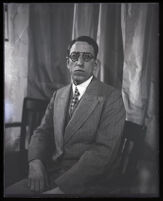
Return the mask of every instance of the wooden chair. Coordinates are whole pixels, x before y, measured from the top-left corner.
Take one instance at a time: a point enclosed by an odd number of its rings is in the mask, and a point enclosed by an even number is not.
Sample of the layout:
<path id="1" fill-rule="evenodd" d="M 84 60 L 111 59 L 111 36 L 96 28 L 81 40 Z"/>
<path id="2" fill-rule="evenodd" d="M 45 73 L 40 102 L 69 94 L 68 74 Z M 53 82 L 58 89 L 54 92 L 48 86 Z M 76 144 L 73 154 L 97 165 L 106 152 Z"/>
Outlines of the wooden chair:
<path id="1" fill-rule="evenodd" d="M 22 118 L 21 122 L 6 123 L 5 125 L 5 129 L 15 127 L 20 127 L 20 137 L 19 142 L 20 142 L 18 151 L 9 152 L 5 151 L 4 158 L 4 173 L 5 186 L 11 185 L 12 184 L 21 179 L 26 175 L 28 171 L 27 156 L 28 143 L 32 135 L 35 128 L 39 125 L 44 113 L 47 106 L 48 102 L 47 100 L 43 100 L 27 97 L 25 97 L 23 103 Z"/>
<path id="2" fill-rule="evenodd" d="M 107 172 L 106 174 L 106 178 L 102 181 L 101 186 L 99 192 L 100 195 L 111 196 L 117 196 L 115 197 L 122 196 L 127 196 L 125 197 L 131 196 L 135 193 L 134 190 L 137 189 L 140 184 L 138 180 L 138 174 L 139 168 L 138 170 L 139 161 L 142 160 L 143 156 L 144 148 L 144 139 L 146 132 L 146 128 L 142 126 L 135 123 L 129 121 L 125 121 L 125 123 L 123 133 L 122 142 L 120 150 L 120 163 L 119 168 L 116 174 L 110 179 L 107 178 Z"/>
<path id="3" fill-rule="evenodd" d="M 144 140 L 146 133 L 146 127 L 137 124 L 126 120 L 123 133 L 123 138 L 121 154 L 121 159 L 119 171 L 119 179 L 121 188 L 120 191 L 122 193 L 130 194 L 131 189 L 137 188 L 137 184 L 138 186 L 139 184 L 137 180 L 138 174 L 139 168 L 138 170 L 139 161 L 143 159 L 144 145 Z"/>

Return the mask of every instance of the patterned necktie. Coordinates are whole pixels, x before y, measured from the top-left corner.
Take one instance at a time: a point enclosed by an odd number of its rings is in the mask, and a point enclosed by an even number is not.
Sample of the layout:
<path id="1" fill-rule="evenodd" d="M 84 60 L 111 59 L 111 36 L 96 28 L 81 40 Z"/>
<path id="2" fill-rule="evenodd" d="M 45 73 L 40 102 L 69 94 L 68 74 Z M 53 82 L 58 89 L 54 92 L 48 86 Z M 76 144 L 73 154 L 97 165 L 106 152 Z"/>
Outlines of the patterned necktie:
<path id="1" fill-rule="evenodd" d="M 75 107 L 78 102 L 80 93 L 79 92 L 76 86 L 75 91 L 73 97 L 70 104 L 69 112 L 70 118 L 72 115 Z"/>

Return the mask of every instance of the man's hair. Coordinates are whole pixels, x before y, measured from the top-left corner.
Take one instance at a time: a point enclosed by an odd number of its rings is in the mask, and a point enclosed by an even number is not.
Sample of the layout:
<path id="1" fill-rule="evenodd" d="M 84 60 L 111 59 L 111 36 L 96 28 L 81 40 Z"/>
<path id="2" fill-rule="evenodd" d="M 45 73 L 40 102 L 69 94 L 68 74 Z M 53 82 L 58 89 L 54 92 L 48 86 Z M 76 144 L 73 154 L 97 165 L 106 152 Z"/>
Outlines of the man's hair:
<path id="1" fill-rule="evenodd" d="M 72 47 L 74 43 L 79 42 L 86 42 L 93 47 L 95 56 L 95 60 L 96 59 L 98 52 L 98 46 L 95 40 L 88 36 L 81 36 L 71 41 L 68 47 L 67 52 L 67 56 L 69 56 L 71 47 Z"/>

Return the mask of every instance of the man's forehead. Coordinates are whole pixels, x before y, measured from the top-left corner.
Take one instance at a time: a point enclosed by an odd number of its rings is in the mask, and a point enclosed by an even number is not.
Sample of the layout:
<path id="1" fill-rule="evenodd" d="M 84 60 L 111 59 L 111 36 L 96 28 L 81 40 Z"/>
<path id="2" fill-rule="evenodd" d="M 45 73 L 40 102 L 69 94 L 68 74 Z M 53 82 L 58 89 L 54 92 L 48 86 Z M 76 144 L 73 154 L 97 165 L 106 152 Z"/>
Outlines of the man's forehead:
<path id="1" fill-rule="evenodd" d="M 94 53 L 94 51 L 93 47 L 86 42 L 78 41 L 76 42 L 72 45 L 72 46 L 70 50 L 70 53 L 75 51 L 78 52 L 87 52 Z"/>

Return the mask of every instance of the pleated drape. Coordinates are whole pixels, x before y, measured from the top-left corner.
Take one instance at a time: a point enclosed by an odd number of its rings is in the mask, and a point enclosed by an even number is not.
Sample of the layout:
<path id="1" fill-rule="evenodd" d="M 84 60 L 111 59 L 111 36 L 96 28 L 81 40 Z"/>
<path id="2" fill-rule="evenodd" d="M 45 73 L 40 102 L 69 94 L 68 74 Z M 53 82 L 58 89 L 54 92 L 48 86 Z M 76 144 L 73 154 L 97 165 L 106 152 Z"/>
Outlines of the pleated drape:
<path id="1" fill-rule="evenodd" d="M 146 139 L 150 145 L 158 149 L 157 143 L 158 135 L 158 82 L 158 46 L 159 42 L 158 17 L 158 4 L 142 4 L 131 3 L 127 4 L 122 4 L 122 10 L 121 14 L 122 28 L 124 54 L 123 77 L 123 83 L 122 87 L 123 97 L 127 114 L 127 118 L 128 120 L 147 127 L 147 132 Z"/>
<path id="2" fill-rule="evenodd" d="M 70 78 L 66 64 L 66 52 L 68 44 L 72 37 L 72 29 L 74 5 L 69 3 L 51 3 L 47 4 L 39 3 L 41 4 L 35 3 L 37 4 L 30 4 L 29 25 L 29 59 L 28 82 L 28 96 L 46 99 L 50 99 L 53 91 L 69 83 Z"/>

